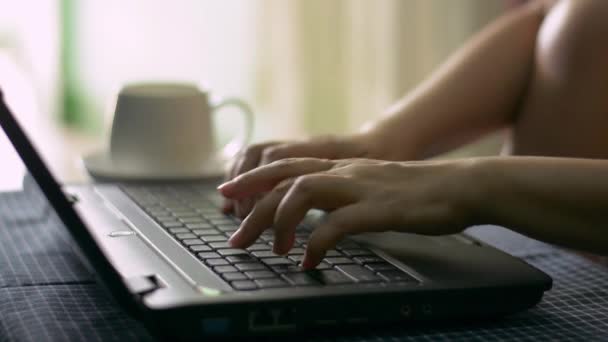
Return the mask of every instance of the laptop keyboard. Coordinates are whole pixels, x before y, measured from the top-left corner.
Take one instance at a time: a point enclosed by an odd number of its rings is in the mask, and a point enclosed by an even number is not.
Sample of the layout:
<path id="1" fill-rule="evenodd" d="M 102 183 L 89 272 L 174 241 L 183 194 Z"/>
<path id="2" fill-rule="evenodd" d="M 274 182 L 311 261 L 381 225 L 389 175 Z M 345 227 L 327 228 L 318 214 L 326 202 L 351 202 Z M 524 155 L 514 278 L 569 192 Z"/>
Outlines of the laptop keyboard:
<path id="1" fill-rule="evenodd" d="M 184 247 L 228 283 L 236 290 L 243 291 L 270 288 L 279 288 L 301 286 L 340 285 L 355 283 L 418 283 L 416 279 L 387 261 L 370 250 L 351 240 L 343 240 L 333 249 L 328 251 L 325 258 L 315 270 L 303 271 L 298 265 L 302 259 L 310 232 L 314 225 L 314 220 L 306 220 L 297 227 L 295 245 L 285 257 L 272 253 L 273 234 L 272 230 L 265 231 L 255 243 L 246 249 L 234 249 L 228 243 L 228 238 L 239 228 L 240 220 L 230 215 L 223 214 L 220 210 L 222 199 L 214 188 L 207 186 L 180 185 L 160 186 L 124 186 L 124 191 L 163 228 Z"/>

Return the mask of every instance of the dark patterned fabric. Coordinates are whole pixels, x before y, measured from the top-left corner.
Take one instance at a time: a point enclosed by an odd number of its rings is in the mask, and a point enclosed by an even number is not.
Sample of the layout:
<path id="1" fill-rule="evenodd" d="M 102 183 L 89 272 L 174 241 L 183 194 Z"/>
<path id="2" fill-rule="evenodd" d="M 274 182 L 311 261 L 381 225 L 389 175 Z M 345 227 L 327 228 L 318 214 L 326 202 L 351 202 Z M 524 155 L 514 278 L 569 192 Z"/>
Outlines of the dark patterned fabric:
<path id="1" fill-rule="evenodd" d="M 133 340 L 152 340 L 140 323 L 128 316 L 94 280 L 93 274 L 84 267 L 72 251 L 72 242 L 56 216 L 36 189 L 29 186 L 27 192 L 0 194 L 0 341 Z M 312 336 L 308 339 L 319 341 L 441 341 L 502 340 L 506 341 L 573 340 L 608 341 L 608 271 L 603 267 L 578 256 L 498 227 L 483 226 L 469 229 L 469 233 L 531 263 L 554 277 L 554 287 L 537 307 L 525 312 L 490 322 L 447 324 L 446 323 L 396 328 L 377 328 L 336 336 Z"/>

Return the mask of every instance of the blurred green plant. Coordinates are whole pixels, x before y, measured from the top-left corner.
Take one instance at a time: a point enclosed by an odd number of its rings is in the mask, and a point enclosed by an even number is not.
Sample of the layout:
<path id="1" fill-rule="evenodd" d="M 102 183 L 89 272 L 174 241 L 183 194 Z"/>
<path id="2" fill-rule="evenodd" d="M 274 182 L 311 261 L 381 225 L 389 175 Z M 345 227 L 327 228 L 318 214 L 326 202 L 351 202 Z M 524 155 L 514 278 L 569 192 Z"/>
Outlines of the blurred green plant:
<path id="1" fill-rule="evenodd" d="M 60 23 L 61 27 L 60 31 L 61 37 L 60 57 L 61 93 L 60 91 L 61 100 L 60 121 L 68 126 L 94 133 L 98 133 L 101 129 L 102 125 L 102 119 L 100 113 L 98 113 L 88 94 L 85 82 L 80 77 L 78 41 L 78 18 L 76 17 L 78 0 L 61 0 Z"/>

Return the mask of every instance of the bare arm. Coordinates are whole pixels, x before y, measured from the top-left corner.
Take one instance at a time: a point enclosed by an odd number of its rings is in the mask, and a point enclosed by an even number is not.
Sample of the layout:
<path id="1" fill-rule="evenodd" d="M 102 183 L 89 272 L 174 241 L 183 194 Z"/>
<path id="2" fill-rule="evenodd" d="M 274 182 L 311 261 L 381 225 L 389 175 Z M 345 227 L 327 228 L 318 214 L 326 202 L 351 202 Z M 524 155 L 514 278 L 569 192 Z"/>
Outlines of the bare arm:
<path id="1" fill-rule="evenodd" d="M 536 38 L 546 10 L 546 4 L 536 1 L 508 12 L 470 40 L 465 46 L 460 49 L 441 67 L 416 89 L 388 110 L 386 117 L 371 128 L 378 149 L 384 152 L 374 153 L 390 160 L 422 159 L 452 149 L 485 133 L 503 127 L 512 122 L 520 100 L 527 87 L 533 60 Z"/>
<path id="2" fill-rule="evenodd" d="M 498 224 L 535 238 L 568 247 L 580 249 L 608 256 L 608 160 L 602 160 L 530 157 L 482 158 L 475 174 L 477 184 L 471 184 L 480 190 L 478 199 L 475 219 L 476 223 L 489 223 Z"/>

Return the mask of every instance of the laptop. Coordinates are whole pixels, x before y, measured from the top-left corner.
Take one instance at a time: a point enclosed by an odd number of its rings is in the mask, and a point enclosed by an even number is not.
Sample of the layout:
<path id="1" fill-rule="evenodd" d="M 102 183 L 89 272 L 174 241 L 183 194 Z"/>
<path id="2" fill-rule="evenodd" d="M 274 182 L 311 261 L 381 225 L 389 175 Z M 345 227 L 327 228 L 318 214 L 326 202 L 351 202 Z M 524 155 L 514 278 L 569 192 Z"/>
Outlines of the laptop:
<path id="1" fill-rule="evenodd" d="M 286 257 L 272 254 L 272 231 L 265 232 L 255 244 L 245 250 L 231 248 L 226 241 L 239 225 L 238 218 L 222 214 L 219 208 L 221 200 L 215 189 L 218 181 L 208 180 L 161 183 L 100 184 L 60 186 L 51 173 L 2 99 L 0 91 L 0 124 L 37 183 L 75 241 L 78 253 L 115 297 L 153 332 L 164 338 L 193 339 L 204 337 L 221 338 L 289 333 L 324 328 L 338 329 L 353 326 L 446 319 L 463 319 L 501 316 L 527 309 L 538 303 L 553 283 L 549 276 L 520 260 L 464 234 L 436 237 L 391 232 L 357 235 L 341 241 L 315 270 L 304 272 L 298 266 L 310 232 L 324 215 L 313 212 L 298 227 L 295 246 Z"/>

